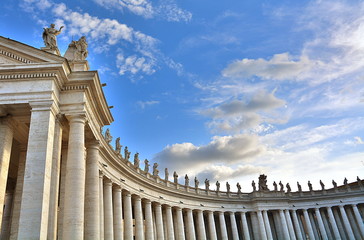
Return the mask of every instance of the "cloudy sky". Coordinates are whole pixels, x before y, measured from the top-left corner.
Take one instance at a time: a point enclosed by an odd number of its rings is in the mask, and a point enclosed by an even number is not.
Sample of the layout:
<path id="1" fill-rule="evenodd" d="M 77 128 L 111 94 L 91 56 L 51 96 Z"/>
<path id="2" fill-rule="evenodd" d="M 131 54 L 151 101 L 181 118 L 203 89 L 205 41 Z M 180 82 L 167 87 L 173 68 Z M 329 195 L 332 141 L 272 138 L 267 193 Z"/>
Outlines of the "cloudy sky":
<path id="1" fill-rule="evenodd" d="M 251 191 L 251 181 L 263 173 L 268 175 L 268 185 L 275 181 L 289 182 L 294 190 L 299 180 L 305 190 L 309 179 L 318 190 L 320 178 L 329 188 L 333 178 L 340 184 L 346 176 L 350 182 L 364 176 L 364 2 L 357 0 L 306 1 L 230 0 L 223 1 L 201 0 L 86 0 L 71 1 L 50 0 L 1 0 L 0 35 L 17 40 L 38 48 L 43 47 L 42 30 L 53 22 L 58 27 L 65 26 L 57 41 L 60 51 L 64 53 L 70 41 L 86 35 L 89 45 L 89 62 L 92 69 L 99 70 L 101 78 L 107 85 L 104 89 L 109 105 L 115 106 L 112 110 L 115 120 L 110 129 L 114 139 L 121 136 L 121 143 L 134 153 L 139 152 L 142 159 L 148 158 L 152 162 L 158 162 L 161 168 L 168 167 L 170 172 L 177 171 L 181 178 L 188 173 L 191 179 L 197 175 L 201 182 L 208 177 L 212 183 L 218 180 L 223 184 L 228 180 L 233 187 L 239 181 L 245 192 Z"/>

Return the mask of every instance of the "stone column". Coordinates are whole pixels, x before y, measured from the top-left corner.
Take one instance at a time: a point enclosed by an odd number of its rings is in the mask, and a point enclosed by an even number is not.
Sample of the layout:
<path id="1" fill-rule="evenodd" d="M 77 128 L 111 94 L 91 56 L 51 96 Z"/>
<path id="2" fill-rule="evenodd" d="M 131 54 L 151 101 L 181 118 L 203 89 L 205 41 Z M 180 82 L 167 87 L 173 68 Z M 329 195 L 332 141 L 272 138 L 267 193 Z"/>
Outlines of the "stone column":
<path id="1" fill-rule="evenodd" d="M 263 216 L 265 228 L 267 235 L 268 240 L 273 240 L 273 238 L 271 228 L 269 221 L 269 219 L 268 215 L 267 210 L 263 210 Z"/>
<path id="2" fill-rule="evenodd" d="M 95 141 L 87 146 L 86 171 L 85 201 L 85 239 L 99 239 L 100 235 L 100 216 L 99 187 L 99 171 L 98 167 L 99 155 L 99 142 Z"/>
<path id="3" fill-rule="evenodd" d="M 208 228 L 209 234 L 209 238 L 212 240 L 217 240 L 217 236 L 215 224 L 213 212 L 211 211 L 207 211 L 208 215 L 208 223 L 209 227 Z"/>
<path id="4" fill-rule="evenodd" d="M 145 202 L 144 209 L 145 207 L 145 214 L 146 230 L 145 232 L 146 236 L 146 240 L 154 240 L 154 235 L 153 220 L 153 216 L 152 211 L 151 202 L 152 201 L 148 200 L 143 201 Z"/>
<path id="5" fill-rule="evenodd" d="M 244 240 L 250 240 L 250 237 L 249 230 L 246 217 L 246 213 L 245 212 L 241 212 L 241 217 L 243 232 Z"/>
<path id="6" fill-rule="evenodd" d="M 19 223 L 18 239 L 46 239 L 47 235 L 49 208 L 49 196 L 51 179 L 52 161 L 55 121 L 55 116 L 58 110 L 52 101 L 45 101 L 43 102 L 34 102 L 30 103 L 32 108 L 26 160 L 25 167 L 25 174 L 23 188 L 22 200 Z"/>
<path id="7" fill-rule="evenodd" d="M 161 204 L 157 202 L 156 204 L 155 202 L 155 209 L 156 225 L 157 239 L 159 240 L 163 240 L 166 238 L 164 238 L 163 221 L 162 215 Z M 125 240 L 127 240 L 126 238 Z"/>
<path id="8" fill-rule="evenodd" d="M 315 208 L 315 212 L 316 218 L 318 222 L 319 228 L 321 235 L 321 236 L 323 240 L 327 240 L 328 239 L 324 225 L 322 219 L 321 214 L 319 208 Z"/>
<path id="9" fill-rule="evenodd" d="M 350 223 L 347 216 L 343 205 L 340 205 L 339 207 L 340 211 L 343 221 L 346 231 L 348 235 L 349 239 L 355 239 L 355 237 L 350 225 Z"/>
<path id="10" fill-rule="evenodd" d="M 352 206 L 356 221 L 360 230 L 361 234 L 361 235 L 364 239 L 364 226 L 362 218 L 358 209 L 356 205 L 354 203 Z"/>
<path id="11" fill-rule="evenodd" d="M 66 169 L 67 157 L 68 149 L 63 147 L 61 155 L 61 170 L 60 175 L 61 179 L 60 180 L 59 199 L 59 211 L 57 216 L 58 220 L 57 233 L 58 231 L 57 238 L 59 240 L 63 240 L 63 235 L 62 237 L 63 229 L 63 223 L 64 207 L 65 187 Z"/>
<path id="12" fill-rule="evenodd" d="M 262 213 L 261 211 L 257 211 L 256 214 L 257 212 L 258 221 L 259 225 L 260 239 L 265 240 L 267 240 L 267 235 L 266 235 L 264 223 Z"/>
<path id="13" fill-rule="evenodd" d="M 237 227 L 236 221 L 235 214 L 234 212 L 229 212 L 230 217 L 230 221 L 232 233 L 232 239 L 235 240 L 239 240 L 239 237 Z"/>
<path id="14" fill-rule="evenodd" d="M 341 237 L 335 220 L 331 207 L 326 207 L 329 219 L 330 224 L 332 228 L 335 238 L 335 239 L 340 240 L 341 240 Z"/>
<path id="15" fill-rule="evenodd" d="M 65 199 L 63 229 L 63 239 L 84 239 L 84 216 L 85 182 L 85 172 L 86 168 L 85 157 L 85 123 L 86 119 L 84 114 L 72 115 L 67 116 L 70 125 L 68 147 L 68 153 L 66 169 Z"/>
<path id="16" fill-rule="evenodd" d="M 180 207 L 176 207 L 177 227 L 178 231 L 177 232 L 177 239 L 180 240 L 185 240 L 184 221 L 183 223 L 183 219 L 182 210 Z"/>
<path id="17" fill-rule="evenodd" d="M 12 145 L 13 137 L 13 129 L 10 122 L 11 121 L 9 117 L 0 117 L 0 206 L 4 206 L 5 202 L 6 189 L 10 159 Z M 1 223 L 3 214 L 3 207 L 0 207 L 0 225 L 1 227 Z"/>
<path id="18" fill-rule="evenodd" d="M 141 200 L 140 196 L 135 196 L 134 199 L 134 209 L 135 227 L 135 239 L 138 240 L 144 240 L 144 223 L 142 209 Z"/>
<path id="19" fill-rule="evenodd" d="M 198 209 L 197 212 L 197 239 L 200 240 L 206 240 L 206 235 L 204 219 L 203 212 L 202 210 Z"/>
<path id="20" fill-rule="evenodd" d="M 186 209 L 186 213 L 187 219 L 186 224 L 187 240 L 195 240 L 196 238 L 194 223 L 193 214 L 191 209 Z"/>
<path id="21" fill-rule="evenodd" d="M 221 240 L 228 240 L 227 230 L 226 225 L 225 219 L 224 212 L 218 212 L 219 216 L 219 221 L 221 236 Z"/>
<path id="22" fill-rule="evenodd" d="M 103 181 L 104 175 L 103 173 L 99 171 L 99 204 L 100 202 L 99 208 L 100 216 L 99 214 L 100 226 L 100 240 L 103 240 L 104 238 L 104 199 L 103 194 L 104 190 L 102 189 L 104 189 L 103 185 L 104 187 Z"/>
<path id="23" fill-rule="evenodd" d="M 289 232 L 288 230 L 287 223 L 284 213 L 282 209 L 280 209 L 279 212 L 281 223 L 283 230 L 284 239 L 288 239 L 289 240 L 290 238 Z"/>
<path id="24" fill-rule="evenodd" d="M 339 212 L 339 210 L 334 208 L 332 208 L 333 214 L 339 231 L 340 235 L 341 236 L 343 240 L 346 240 L 346 235 L 344 227 L 342 222 L 341 219 Z"/>
<path id="25" fill-rule="evenodd" d="M 305 221 L 305 224 L 308 232 L 309 238 L 310 240 L 314 240 L 315 239 L 311 223 L 309 217 L 307 210 L 308 209 L 303 209 L 303 213 Z"/>
<path id="26" fill-rule="evenodd" d="M 131 194 L 128 192 L 126 192 L 123 197 L 124 203 L 124 207 L 123 205 L 124 211 L 124 240 L 133 240 L 133 226 L 132 209 Z"/>
<path id="27" fill-rule="evenodd" d="M 301 229 L 299 223 L 299 219 L 298 221 L 296 210 L 291 210 L 294 226 L 295 230 L 297 234 L 296 235 L 298 240 L 303 240 Z"/>
<path id="28" fill-rule="evenodd" d="M 284 210 L 285 215 L 288 229 L 289 231 L 290 239 L 292 240 L 296 240 L 295 233 L 292 222 L 289 211 L 287 208 L 286 210 Z"/>
<path id="29" fill-rule="evenodd" d="M 165 206 L 166 214 L 166 223 L 167 233 L 166 238 L 169 240 L 174 240 L 174 229 L 173 222 L 172 211 L 171 206 L 167 205 Z"/>
<path id="30" fill-rule="evenodd" d="M 114 238 L 113 225 L 113 211 L 112 192 L 112 181 L 109 179 L 105 179 L 104 184 L 104 225 L 104 239 L 107 240 L 111 240 Z"/>
<path id="31" fill-rule="evenodd" d="M 0 239 L 9 239 L 10 235 L 10 224 L 12 208 L 12 204 L 14 195 L 13 192 L 8 192 L 5 197 L 5 201 L 3 213 L 3 217 L 2 221 Z"/>
<path id="32" fill-rule="evenodd" d="M 60 122 L 60 116 L 59 114 L 55 122 L 54 139 L 54 143 L 52 157 L 51 183 L 50 192 L 49 215 L 47 235 L 48 235 L 48 239 L 57 239 L 57 223 L 58 207 L 59 191 L 60 169 L 61 159 L 62 137 L 62 126 Z"/>
<path id="33" fill-rule="evenodd" d="M 113 215 L 114 233 L 114 240 L 122 240 L 123 238 L 123 231 L 122 212 L 122 199 L 121 188 L 119 185 L 115 185 L 113 189 L 113 211 L 114 217 Z"/>
<path id="34" fill-rule="evenodd" d="M 12 217 L 10 231 L 11 229 L 10 235 L 10 240 L 17 239 L 19 224 L 19 220 L 21 204 L 22 192 L 23 188 L 24 174 L 25 166 L 26 150 L 23 146 L 20 151 L 19 158 L 19 162 L 18 169 L 17 178 L 14 196 L 13 205 Z"/>

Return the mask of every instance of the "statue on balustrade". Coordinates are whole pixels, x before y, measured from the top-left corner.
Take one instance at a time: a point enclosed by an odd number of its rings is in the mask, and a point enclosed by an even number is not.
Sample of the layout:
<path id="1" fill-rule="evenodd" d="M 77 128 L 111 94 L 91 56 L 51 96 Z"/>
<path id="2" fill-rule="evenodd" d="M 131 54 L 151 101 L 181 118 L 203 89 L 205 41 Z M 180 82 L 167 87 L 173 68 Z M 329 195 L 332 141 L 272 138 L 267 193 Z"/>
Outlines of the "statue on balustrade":
<path id="1" fill-rule="evenodd" d="M 169 179 L 169 173 L 168 168 L 165 168 L 165 181 L 168 181 Z"/>
<path id="2" fill-rule="evenodd" d="M 266 181 L 267 176 L 263 174 L 262 173 L 259 177 L 258 185 L 259 187 L 259 191 L 269 191 L 267 184 L 267 179 Z"/>
<path id="3" fill-rule="evenodd" d="M 302 187 L 297 180 L 297 185 L 299 193 L 300 192 L 302 192 Z"/>
<path id="4" fill-rule="evenodd" d="M 274 191 L 278 191 L 277 183 L 275 181 L 273 182 L 274 190 Z"/>
<path id="5" fill-rule="evenodd" d="M 343 183 L 345 186 L 348 185 L 348 181 L 346 177 L 345 178 Z"/>
<path id="6" fill-rule="evenodd" d="M 53 49 L 57 49 L 57 41 L 56 36 L 60 34 L 62 30 L 63 27 L 64 29 L 64 26 L 61 26 L 59 30 L 55 29 L 55 24 L 51 24 L 50 27 L 51 28 L 43 28 L 44 30 L 42 36 L 44 43 L 47 48 Z"/>
<path id="7" fill-rule="evenodd" d="M 227 193 L 230 193 L 230 185 L 227 181 L 226 184 Z"/>
<path id="8" fill-rule="evenodd" d="M 110 129 L 108 128 L 105 133 L 105 137 L 104 135 L 105 141 L 109 144 L 110 144 L 112 140 L 112 137 L 110 133 Z"/>
<path id="9" fill-rule="evenodd" d="M 196 176 L 194 179 L 195 185 L 196 190 L 197 189 L 199 185 L 199 182 Z"/>
<path id="10" fill-rule="evenodd" d="M 289 183 L 286 184 L 287 192 L 288 193 L 292 192 L 291 191 L 291 188 Z"/>
<path id="11" fill-rule="evenodd" d="M 210 185 L 209 180 L 207 179 L 205 179 L 205 188 L 208 192 Z"/>
<path id="12" fill-rule="evenodd" d="M 115 142 L 115 150 L 117 154 L 120 154 L 121 153 L 122 145 L 120 143 L 120 137 L 118 137 Z"/>
<path id="13" fill-rule="evenodd" d="M 312 185 L 309 180 L 308 183 L 309 191 L 312 191 L 313 189 Z"/>
<path id="14" fill-rule="evenodd" d="M 238 193 L 241 193 L 241 186 L 239 182 L 238 182 L 236 186 L 237 186 Z"/>
<path id="15" fill-rule="evenodd" d="M 189 178 L 187 174 L 185 176 L 185 186 L 189 186 Z"/>
<path id="16" fill-rule="evenodd" d="M 279 184 L 281 193 L 282 192 L 284 191 L 284 187 L 282 182 L 280 180 Z"/>
<path id="17" fill-rule="evenodd" d="M 219 192 L 220 190 L 220 184 L 218 180 L 216 183 L 216 191 Z"/>
<path id="18" fill-rule="evenodd" d="M 333 179 L 332 181 L 333 187 L 336 188 L 337 188 L 337 184 Z"/>
<path id="19" fill-rule="evenodd" d="M 174 182 L 176 185 L 178 182 L 178 175 L 175 170 L 173 174 Z"/>
<path id="20" fill-rule="evenodd" d="M 322 181 L 321 179 L 320 182 L 320 183 L 322 190 L 325 190 L 325 186 L 323 182 Z"/>
<path id="21" fill-rule="evenodd" d="M 253 190 L 255 193 L 256 189 L 256 184 L 253 179 L 252 184 Z"/>
<path id="22" fill-rule="evenodd" d="M 64 56 L 67 59 L 72 61 L 75 60 L 84 60 L 86 59 L 88 55 L 88 51 L 87 49 L 88 45 L 86 41 L 86 37 L 84 36 L 83 36 L 77 41 L 72 41 L 69 45 L 67 50 Z"/>
<path id="23" fill-rule="evenodd" d="M 134 166 L 135 168 L 139 168 L 140 162 L 139 155 L 138 151 L 136 154 L 135 152 L 134 159 Z"/>
<path id="24" fill-rule="evenodd" d="M 148 173 L 149 171 L 149 169 L 150 165 L 148 160 L 146 158 L 144 161 L 145 165 L 144 172 Z"/>
<path id="25" fill-rule="evenodd" d="M 124 157 L 127 162 L 130 158 L 130 156 L 131 152 L 128 151 L 128 147 L 126 146 L 124 149 Z"/>
<path id="26" fill-rule="evenodd" d="M 158 176 L 159 172 L 160 171 L 156 168 L 158 168 L 158 164 L 156 163 L 154 163 L 153 168 L 153 176 Z"/>

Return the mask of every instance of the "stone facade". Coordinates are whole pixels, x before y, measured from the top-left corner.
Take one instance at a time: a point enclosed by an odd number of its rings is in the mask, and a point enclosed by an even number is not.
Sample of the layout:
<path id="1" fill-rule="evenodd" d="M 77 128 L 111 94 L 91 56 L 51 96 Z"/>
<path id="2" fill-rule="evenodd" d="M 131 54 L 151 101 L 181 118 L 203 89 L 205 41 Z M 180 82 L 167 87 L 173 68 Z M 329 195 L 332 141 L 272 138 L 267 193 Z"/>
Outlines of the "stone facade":
<path id="1" fill-rule="evenodd" d="M 130 152 L 125 148 L 123 157 L 119 141 L 115 150 L 111 145 L 112 137 L 109 131 L 104 135 L 100 129 L 114 121 L 107 104 L 97 72 L 90 71 L 86 60 L 67 59 L 55 53 L 40 50 L 10 39 L 0 37 L 0 200 L 4 208 L 0 208 L 1 230 L 0 239 L 78 239 L 171 240 L 280 239 L 364 239 L 364 181 L 360 180 L 331 188 L 316 190 L 291 192 L 279 189 L 269 190 L 264 175 L 259 182 L 259 188 L 251 192 L 215 191 L 206 186 L 191 185 L 187 182 L 180 184 L 173 179 L 159 177 L 158 165 L 153 165 L 153 173 L 141 168 L 130 161 Z"/>

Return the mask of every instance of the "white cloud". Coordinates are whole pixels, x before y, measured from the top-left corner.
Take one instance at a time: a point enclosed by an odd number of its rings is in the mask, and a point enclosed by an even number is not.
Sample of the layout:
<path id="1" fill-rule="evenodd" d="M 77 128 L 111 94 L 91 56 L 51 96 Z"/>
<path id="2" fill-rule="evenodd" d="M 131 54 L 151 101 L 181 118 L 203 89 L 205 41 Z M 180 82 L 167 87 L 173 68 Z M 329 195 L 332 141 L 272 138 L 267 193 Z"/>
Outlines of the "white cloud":
<path id="1" fill-rule="evenodd" d="M 141 107 L 139 108 L 143 109 L 148 106 L 155 105 L 161 103 L 158 101 L 153 100 L 149 101 L 138 101 L 137 104 Z"/>
<path id="2" fill-rule="evenodd" d="M 144 57 L 138 57 L 135 55 L 125 57 L 120 52 L 117 56 L 116 64 L 119 70 L 119 75 L 123 75 L 127 72 L 129 72 L 133 74 L 136 74 L 141 72 L 149 75 L 155 72 L 154 66 L 155 68 L 156 63 L 153 59 L 149 59 Z"/>

